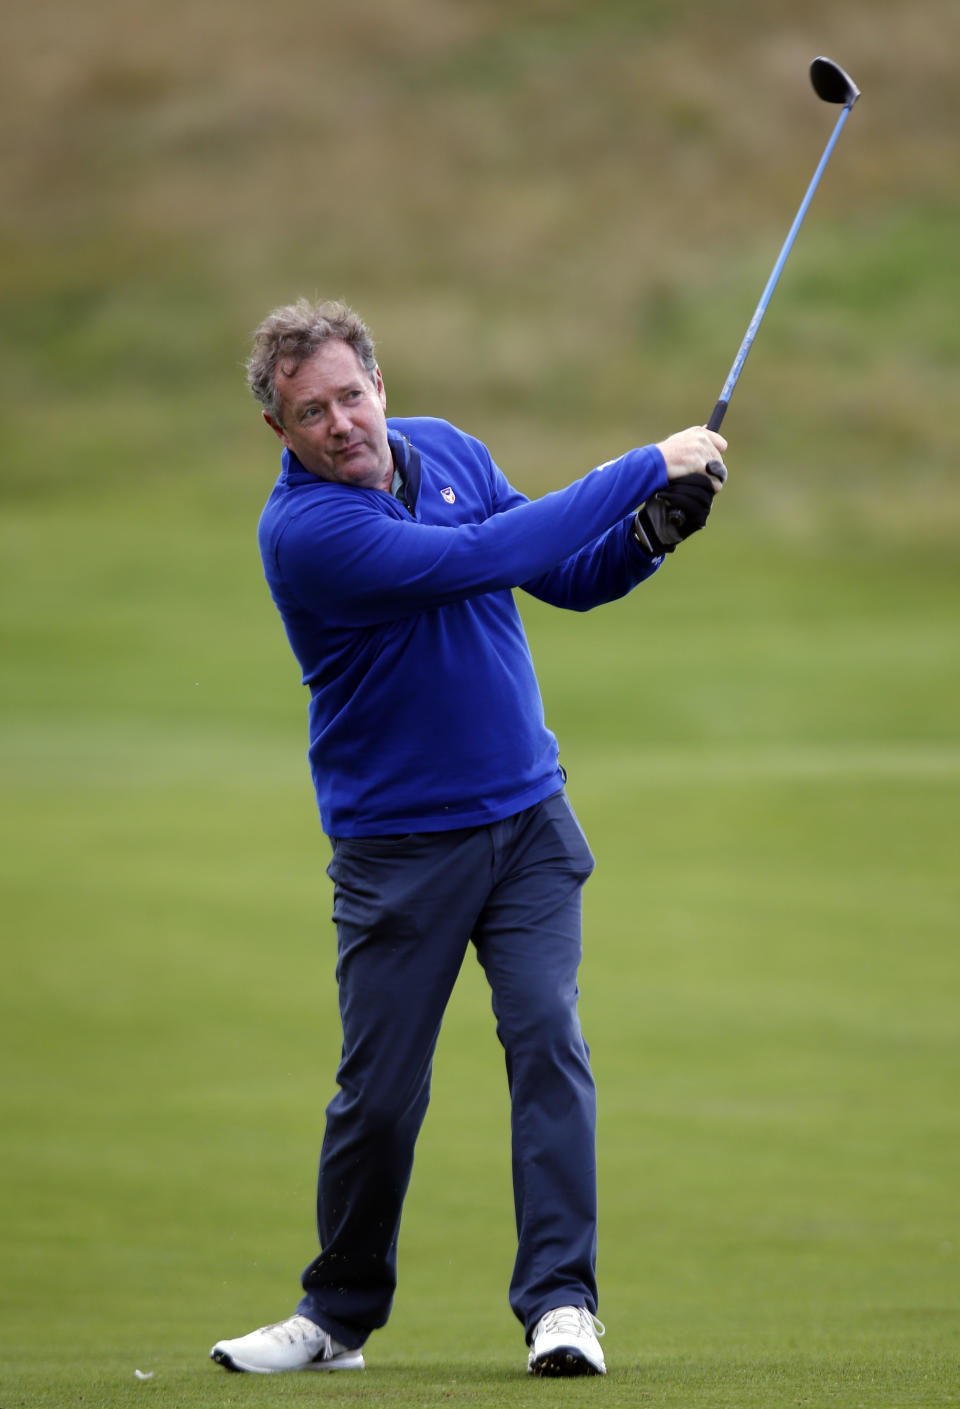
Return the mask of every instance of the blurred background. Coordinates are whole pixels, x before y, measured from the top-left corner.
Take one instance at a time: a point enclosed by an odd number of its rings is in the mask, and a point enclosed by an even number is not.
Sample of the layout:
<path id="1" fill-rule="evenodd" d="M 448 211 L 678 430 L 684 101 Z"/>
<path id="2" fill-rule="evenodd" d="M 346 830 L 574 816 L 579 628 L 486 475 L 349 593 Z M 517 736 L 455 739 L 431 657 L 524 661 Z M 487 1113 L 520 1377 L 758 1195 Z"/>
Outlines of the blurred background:
<path id="1" fill-rule="evenodd" d="M 489 435 L 517 478 L 564 478 L 586 461 L 707 416 L 837 112 L 814 99 L 805 73 L 814 52 L 837 54 L 866 94 L 835 154 L 741 390 L 730 429 L 740 484 L 730 515 L 762 514 L 766 531 L 822 536 L 842 501 L 862 530 L 951 538 L 956 522 L 948 407 L 958 355 L 956 229 L 958 91 L 950 58 L 960 20 L 950 0 L 870 4 L 535 3 L 364 0 L 351 6 L 171 3 L 69 6 L 46 0 L 11 17 L 4 60 L 4 336 L 9 357 L 5 487 L 19 493 L 180 473 L 188 461 L 194 479 L 228 470 L 234 489 L 263 485 L 265 454 L 236 378 L 250 332 L 266 308 L 304 291 L 355 301 L 375 329 L 396 413 L 432 408 Z M 897 491 L 906 486 L 922 503 L 905 515 Z"/>
<path id="2" fill-rule="evenodd" d="M 312 1246 L 310 1174 L 338 1049 L 326 859 L 305 767 L 305 699 L 259 570 L 254 531 L 278 458 L 242 380 L 250 333 L 267 309 L 301 294 L 346 298 L 373 326 L 392 414 L 445 416 L 486 441 L 511 481 L 533 496 L 709 414 L 837 113 L 814 98 L 806 69 L 819 52 L 845 66 L 863 91 L 817 193 L 725 419 L 731 480 L 710 526 L 638 597 L 580 620 L 522 604 L 573 798 L 601 863 L 588 895 L 584 1011 L 602 1088 L 607 1294 L 635 1357 L 784 1351 L 801 1334 L 823 1353 L 941 1354 L 956 1332 L 956 990 L 958 737 L 956 396 L 960 294 L 960 11 L 953 0 L 741 0 L 415 0 L 317 4 L 41 0 L 8 13 L 0 65 L 2 450 L 4 986 L 6 1318 L 36 1396 L 88 1355 L 126 1377 L 135 1348 L 167 1366 L 198 1366 L 211 1340 L 287 1313 Z M 485 994 L 471 967 L 450 1016 L 405 1228 L 407 1295 L 383 1340 L 387 1360 L 430 1344 L 436 1320 L 515 1351 L 504 1297 L 512 1249 L 504 1085 Z M 55 1347 L 33 1328 L 55 1279 L 69 1308 Z"/>

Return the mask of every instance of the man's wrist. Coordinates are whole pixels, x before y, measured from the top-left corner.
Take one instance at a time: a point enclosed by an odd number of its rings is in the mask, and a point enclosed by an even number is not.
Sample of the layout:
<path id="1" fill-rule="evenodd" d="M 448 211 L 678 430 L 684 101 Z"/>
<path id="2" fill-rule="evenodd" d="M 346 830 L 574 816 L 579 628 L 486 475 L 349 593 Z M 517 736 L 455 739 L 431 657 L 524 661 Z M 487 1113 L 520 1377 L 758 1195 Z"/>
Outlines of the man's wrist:
<path id="1" fill-rule="evenodd" d="M 634 516 L 631 528 L 631 534 L 635 543 L 646 554 L 652 558 L 663 556 L 663 550 L 655 549 L 641 523 L 640 516 L 640 510 Z"/>

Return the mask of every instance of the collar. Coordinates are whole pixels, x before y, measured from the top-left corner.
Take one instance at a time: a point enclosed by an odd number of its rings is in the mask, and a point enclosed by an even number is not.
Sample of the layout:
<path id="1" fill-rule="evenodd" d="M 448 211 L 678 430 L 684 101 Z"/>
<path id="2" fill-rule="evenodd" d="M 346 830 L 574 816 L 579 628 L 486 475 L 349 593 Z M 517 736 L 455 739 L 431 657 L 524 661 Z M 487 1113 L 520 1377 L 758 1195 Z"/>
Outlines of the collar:
<path id="1" fill-rule="evenodd" d="M 396 493 L 397 474 L 401 477 L 403 489 L 402 498 L 411 513 L 415 513 L 421 482 L 421 458 L 419 453 L 405 435 L 388 427 L 388 439 L 395 466 L 394 493 Z"/>
<path id="2" fill-rule="evenodd" d="M 396 493 L 398 473 L 402 484 L 403 499 L 411 513 L 415 512 L 421 484 L 421 456 L 404 434 L 388 427 L 388 441 L 395 468 L 392 492 Z M 282 474 L 290 484 L 318 483 L 318 477 L 304 468 L 292 451 L 285 446 L 282 451 L 281 462 Z"/>

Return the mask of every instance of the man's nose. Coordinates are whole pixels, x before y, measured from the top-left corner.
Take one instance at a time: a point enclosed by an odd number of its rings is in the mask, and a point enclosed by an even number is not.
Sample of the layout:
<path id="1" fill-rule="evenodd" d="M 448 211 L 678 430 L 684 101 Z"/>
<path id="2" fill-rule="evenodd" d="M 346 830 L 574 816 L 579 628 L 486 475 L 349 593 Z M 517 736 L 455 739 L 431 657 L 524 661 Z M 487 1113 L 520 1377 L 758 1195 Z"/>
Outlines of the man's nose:
<path id="1" fill-rule="evenodd" d="M 334 405 L 331 409 L 330 414 L 330 430 L 332 434 L 337 435 L 349 434 L 352 424 L 346 411 L 343 407 Z"/>

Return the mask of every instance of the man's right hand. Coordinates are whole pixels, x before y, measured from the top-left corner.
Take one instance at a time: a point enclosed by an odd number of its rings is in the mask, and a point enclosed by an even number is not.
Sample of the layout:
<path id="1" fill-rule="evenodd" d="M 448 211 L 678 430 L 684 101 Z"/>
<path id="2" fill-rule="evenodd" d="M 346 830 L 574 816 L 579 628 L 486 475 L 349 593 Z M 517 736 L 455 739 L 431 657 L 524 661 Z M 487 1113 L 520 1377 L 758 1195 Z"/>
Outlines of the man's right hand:
<path id="1" fill-rule="evenodd" d="M 727 440 L 717 432 L 708 430 L 703 426 L 694 426 L 673 435 L 657 445 L 665 460 L 669 480 L 678 479 L 693 473 L 704 473 L 709 462 L 720 460 L 723 453 L 727 448 Z M 719 477 L 712 476 L 717 491 L 722 487 Z"/>

